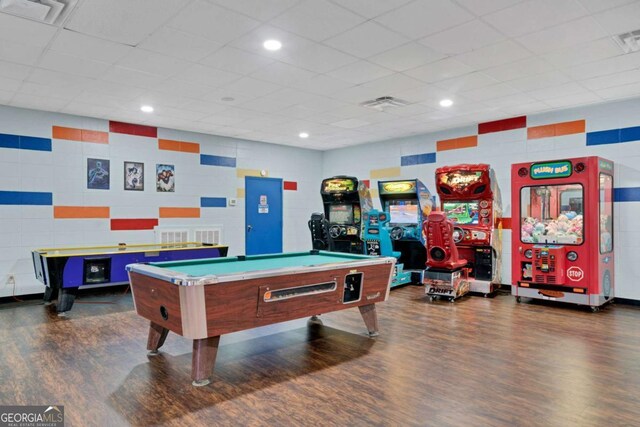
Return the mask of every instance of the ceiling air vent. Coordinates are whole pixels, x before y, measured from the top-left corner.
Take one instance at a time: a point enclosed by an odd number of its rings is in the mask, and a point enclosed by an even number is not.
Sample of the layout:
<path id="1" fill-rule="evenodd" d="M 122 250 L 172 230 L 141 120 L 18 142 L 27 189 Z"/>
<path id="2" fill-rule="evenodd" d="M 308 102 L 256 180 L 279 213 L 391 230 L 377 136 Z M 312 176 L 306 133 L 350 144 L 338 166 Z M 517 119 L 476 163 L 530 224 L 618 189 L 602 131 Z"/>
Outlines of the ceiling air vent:
<path id="1" fill-rule="evenodd" d="M 410 104 L 406 101 L 402 100 L 389 96 L 383 96 L 385 97 L 380 97 L 373 100 L 362 102 L 360 105 L 364 107 L 370 108 L 382 111 L 392 108 L 405 106 Z"/>
<path id="2" fill-rule="evenodd" d="M 76 4 L 78 0 L 0 0 L 0 12 L 6 13 L 53 25 L 61 25 L 67 17 Z"/>
<path id="3" fill-rule="evenodd" d="M 613 38 L 616 42 L 622 49 L 626 53 L 628 53 L 640 51 L 640 29 L 633 31 L 614 36 Z"/>

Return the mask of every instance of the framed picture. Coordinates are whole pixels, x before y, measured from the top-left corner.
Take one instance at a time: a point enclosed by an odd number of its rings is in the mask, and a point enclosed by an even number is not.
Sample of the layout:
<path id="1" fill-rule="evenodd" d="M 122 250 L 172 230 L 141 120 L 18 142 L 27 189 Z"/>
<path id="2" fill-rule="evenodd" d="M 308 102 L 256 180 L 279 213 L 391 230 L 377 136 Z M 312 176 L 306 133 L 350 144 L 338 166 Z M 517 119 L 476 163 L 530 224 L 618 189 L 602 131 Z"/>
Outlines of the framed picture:
<path id="1" fill-rule="evenodd" d="M 124 161 L 124 189 L 127 190 L 144 191 L 144 164 L 137 162 L 132 162 Z"/>
<path id="2" fill-rule="evenodd" d="M 156 164 L 156 186 L 157 192 L 175 192 L 175 165 L 160 164 Z"/>
<path id="3" fill-rule="evenodd" d="M 110 161 L 105 159 L 101 159 L 87 158 L 87 189 L 104 189 L 108 190 L 110 187 Z"/>

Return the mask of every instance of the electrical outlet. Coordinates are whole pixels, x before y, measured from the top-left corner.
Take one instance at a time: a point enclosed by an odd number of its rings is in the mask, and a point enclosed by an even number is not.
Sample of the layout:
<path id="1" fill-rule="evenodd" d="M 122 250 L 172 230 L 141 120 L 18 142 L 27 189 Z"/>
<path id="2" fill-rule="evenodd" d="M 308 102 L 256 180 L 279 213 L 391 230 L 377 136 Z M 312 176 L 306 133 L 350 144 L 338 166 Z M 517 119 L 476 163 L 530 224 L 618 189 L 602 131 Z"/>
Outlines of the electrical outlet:
<path id="1" fill-rule="evenodd" d="M 10 273 L 7 277 L 6 284 L 9 285 L 15 285 L 15 275 L 11 274 Z"/>

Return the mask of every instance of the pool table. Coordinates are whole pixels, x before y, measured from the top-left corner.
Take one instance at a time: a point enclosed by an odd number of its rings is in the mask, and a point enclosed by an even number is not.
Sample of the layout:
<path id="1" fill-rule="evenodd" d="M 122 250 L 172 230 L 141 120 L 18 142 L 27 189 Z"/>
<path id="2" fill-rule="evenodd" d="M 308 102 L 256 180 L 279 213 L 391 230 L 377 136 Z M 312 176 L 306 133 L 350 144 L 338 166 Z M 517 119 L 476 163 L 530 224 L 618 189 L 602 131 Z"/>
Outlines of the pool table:
<path id="1" fill-rule="evenodd" d="M 72 247 L 38 249 L 31 252 L 36 278 L 45 285 L 44 302 L 49 303 L 57 298 L 56 310 L 59 316 L 64 316 L 72 307 L 80 287 L 125 284 L 129 281 L 125 266 L 133 263 L 223 257 L 227 254 L 228 246 L 194 242 L 182 242 L 178 243 L 148 244 L 134 244 L 128 245 L 124 243 L 110 246 Z"/>
<path id="2" fill-rule="evenodd" d="M 375 304 L 387 300 L 395 262 L 395 258 L 317 251 L 233 257 L 213 259 L 127 265 L 136 313 L 150 321 L 147 348 L 151 354 L 156 354 L 170 331 L 193 340 L 192 365 L 193 386 L 207 385 L 213 371 L 220 335 L 309 316 L 315 321 L 320 314 L 358 306 L 370 336 L 377 336 L 378 324 Z"/>

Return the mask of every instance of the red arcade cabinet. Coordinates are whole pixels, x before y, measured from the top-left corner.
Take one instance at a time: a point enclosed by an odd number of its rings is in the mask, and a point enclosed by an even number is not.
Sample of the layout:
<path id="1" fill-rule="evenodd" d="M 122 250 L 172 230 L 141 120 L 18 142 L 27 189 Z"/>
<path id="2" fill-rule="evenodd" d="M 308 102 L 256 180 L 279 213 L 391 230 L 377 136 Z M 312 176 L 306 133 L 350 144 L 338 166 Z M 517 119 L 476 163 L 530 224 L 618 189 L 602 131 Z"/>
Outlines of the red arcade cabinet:
<path id="1" fill-rule="evenodd" d="M 563 160 L 516 164 L 512 165 L 512 217 L 513 225 L 512 248 L 512 293 L 520 303 L 520 297 L 525 297 L 560 301 L 590 306 L 593 312 L 614 298 L 613 204 L 613 162 L 597 157 L 583 157 Z"/>
<path id="2" fill-rule="evenodd" d="M 493 171 L 488 164 L 460 164 L 436 169 L 436 187 L 441 203 L 441 209 L 454 224 L 453 239 L 460 257 L 467 260 L 467 265 L 470 269 L 469 276 L 470 292 L 481 293 L 486 297 L 501 286 L 501 226 L 502 208 L 500 191 Z"/>

